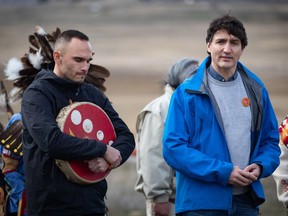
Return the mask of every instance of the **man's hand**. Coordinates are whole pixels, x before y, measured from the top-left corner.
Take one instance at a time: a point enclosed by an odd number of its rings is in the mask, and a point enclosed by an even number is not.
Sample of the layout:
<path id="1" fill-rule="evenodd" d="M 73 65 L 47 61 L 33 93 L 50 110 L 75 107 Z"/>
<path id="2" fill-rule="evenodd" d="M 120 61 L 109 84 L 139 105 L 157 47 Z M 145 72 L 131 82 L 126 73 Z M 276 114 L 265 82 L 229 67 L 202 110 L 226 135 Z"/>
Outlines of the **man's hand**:
<path id="1" fill-rule="evenodd" d="M 122 160 L 121 154 L 120 154 L 119 150 L 116 149 L 108 145 L 107 144 L 107 149 L 105 154 L 104 155 L 104 159 L 110 164 L 110 168 L 112 169 L 118 167 L 120 164 Z"/>
<path id="2" fill-rule="evenodd" d="M 93 172 L 98 173 L 102 173 L 106 171 L 108 168 L 109 170 L 110 165 L 104 158 L 98 157 L 87 161 L 89 169 Z"/>
<path id="3" fill-rule="evenodd" d="M 250 185 L 253 181 L 257 180 L 258 176 L 256 176 L 257 172 L 254 166 L 251 166 L 254 164 L 252 164 L 248 166 L 243 170 L 242 171 L 239 167 L 235 166 L 232 171 L 229 178 L 229 184 L 236 186 L 246 186 Z M 258 165 L 256 165 L 259 169 L 260 169 Z M 251 171 L 253 172 L 250 172 Z"/>
<path id="4" fill-rule="evenodd" d="M 168 216 L 170 211 L 171 205 L 171 203 L 169 202 L 153 202 L 152 204 L 153 216 Z"/>
<path id="5" fill-rule="evenodd" d="M 261 172 L 261 167 L 258 165 L 254 163 L 249 165 L 243 170 L 252 174 L 256 177 L 257 180 L 259 176 L 260 176 Z"/>

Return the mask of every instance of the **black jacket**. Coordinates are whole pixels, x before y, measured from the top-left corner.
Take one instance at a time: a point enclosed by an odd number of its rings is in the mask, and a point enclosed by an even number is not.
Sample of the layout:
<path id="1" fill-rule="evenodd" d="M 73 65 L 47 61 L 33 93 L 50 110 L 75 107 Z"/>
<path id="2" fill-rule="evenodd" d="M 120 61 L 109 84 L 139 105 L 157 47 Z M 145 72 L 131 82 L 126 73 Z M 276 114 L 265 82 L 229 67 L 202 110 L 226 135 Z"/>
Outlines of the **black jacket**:
<path id="1" fill-rule="evenodd" d="M 59 128 L 56 121 L 57 116 L 62 108 L 69 105 L 69 100 L 76 102 L 87 101 L 98 105 L 107 113 L 114 127 L 117 137 L 112 146 L 119 150 L 121 153 L 123 163 L 128 159 L 134 148 L 135 144 L 134 137 L 126 125 L 119 117 L 106 96 L 97 88 L 89 83 L 78 84 L 73 82 L 56 76 L 52 71 L 43 70 L 37 74 L 33 83 L 28 87 L 23 96 L 21 110 L 23 122 L 23 152 L 26 186 L 28 209 L 28 216 L 42 215 L 65 216 L 81 215 L 105 212 L 105 206 L 104 199 L 107 189 L 107 181 L 103 180 L 94 184 L 84 185 L 77 184 L 69 181 L 62 172 L 55 164 L 55 159 L 70 160 L 85 160 L 103 156 L 106 151 L 106 144 L 100 142 L 95 140 L 81 139 L 63 133 Z"/>

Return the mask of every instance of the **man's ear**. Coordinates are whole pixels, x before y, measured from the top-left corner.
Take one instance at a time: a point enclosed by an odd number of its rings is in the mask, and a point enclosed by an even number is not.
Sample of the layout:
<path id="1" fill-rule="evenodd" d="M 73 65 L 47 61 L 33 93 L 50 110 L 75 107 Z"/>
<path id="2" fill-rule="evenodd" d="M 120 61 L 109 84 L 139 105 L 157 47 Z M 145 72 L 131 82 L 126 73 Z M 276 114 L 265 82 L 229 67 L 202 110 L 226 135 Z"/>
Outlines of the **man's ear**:
<path id="1" fill-rule="evenodd" d="M 53 57 L 56 64 L 60 64 L 61 62 L 61 56 L 59 51 L 54 51 L 53 53 Z"/>
<path id="2" fill-rule="evenodd" d="M 207 52 L 210 53 L 210 43 L 207 43 L 206 46 Z"/>

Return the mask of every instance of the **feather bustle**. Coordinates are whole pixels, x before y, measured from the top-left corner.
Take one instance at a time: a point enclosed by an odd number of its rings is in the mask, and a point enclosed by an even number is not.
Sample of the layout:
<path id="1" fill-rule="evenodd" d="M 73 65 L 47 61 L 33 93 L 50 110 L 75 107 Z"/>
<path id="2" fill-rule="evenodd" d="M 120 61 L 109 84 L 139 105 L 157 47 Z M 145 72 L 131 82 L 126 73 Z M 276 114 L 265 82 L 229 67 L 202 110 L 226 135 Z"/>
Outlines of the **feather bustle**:
<path id="1" fill-rule="evenodd" d="M 7 80 L 12 80 L 14 87 L 10 93 L 11 100 L 15 101 L 22 98 L 23 93 L 28 86 L 32 83 L 35 78 L 37 74 L 42 68 L 46 69 L 53 70 L 54 66 L 53 51 L 55 42 L 61 33 L 61 31 L 58 27 L 51 34 L 47 34 L 42 27 L 36 26 L 33 34 L 29 35 L 28 40 L 30 44 L 28 54 L 26 53 L 20 60 L 16 58 L 11 58 L 5 68 L 5 75 Z M 90 83 L 94 85 L 103 91 L 106 91 L 104 84 L 106 80 L 110 75 L 109 70 L 102 66 L 94 64 L 90 64 L 90 66 L 85 82 Z"/>

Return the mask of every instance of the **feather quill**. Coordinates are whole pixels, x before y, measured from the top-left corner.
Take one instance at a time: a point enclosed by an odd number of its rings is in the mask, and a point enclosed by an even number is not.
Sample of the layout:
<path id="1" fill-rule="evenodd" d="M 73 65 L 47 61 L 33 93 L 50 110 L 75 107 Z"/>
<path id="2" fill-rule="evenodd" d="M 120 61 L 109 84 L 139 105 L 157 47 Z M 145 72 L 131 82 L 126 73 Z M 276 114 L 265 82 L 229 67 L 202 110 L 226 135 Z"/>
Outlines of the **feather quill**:
<path id="1" fill-rule="evenodd" d="M 14 86 L 14 88 L 12 88 L 12 89 L 9 93 L 10 104 L 14 104 L 12 103 L 15 102 L 20 99 L 21 99 L 21 97 L 23 93 L 22 88 L 21 88 Z M 19 93 L 22 92 L 22 94 Z"/>
<path id="2" fill-rule="evenodd" d="M 10 104 L 10 102 L 7 91 L 6 92 L 6 88 L 3 82 L 3 80 L 0 80 L 0 92 L 1 90 L 0 97 L 0 112 L 3 113 L 7 114 L 7 115 L 9 119 L 14 113 L 14 112 Z"/>
<path id="3" fill-rule="evenodd" d="M 30 43 L 34 48 L 39 49 L 40 47 L 40 45 L 35 36 L 36 35 L 29 35 L 28 39 Z"/>
<path id="4" fill-rule="evenodd" d="M 2 114 L 6 114 L 6 101 L 5 94 L 0 94 L 0 113 Z"/>
<path id="5" fill-rule="evenodd" d="M 53 50 L 51 46 L 46 37 L 47 34 L 46 33 L 42 27 L 38 26 L 35 27 L 35 32 L 34 34 L 38 41 L 41 47 L 41 54 L 43 55 L 44 59 L 44 61 L 49 62 L 53 61 Z"/>

